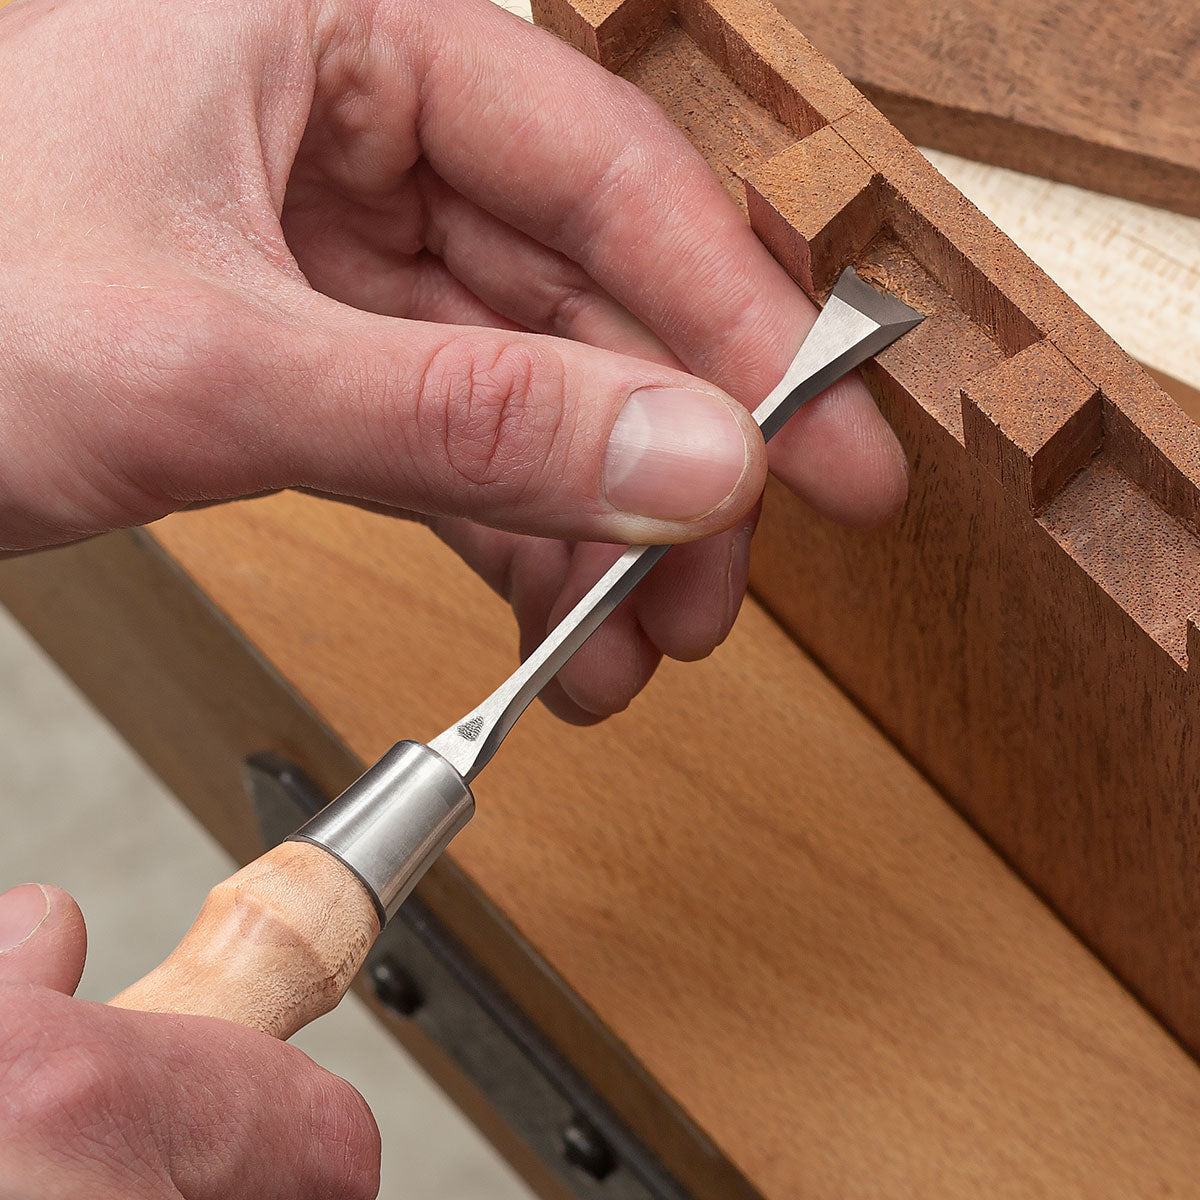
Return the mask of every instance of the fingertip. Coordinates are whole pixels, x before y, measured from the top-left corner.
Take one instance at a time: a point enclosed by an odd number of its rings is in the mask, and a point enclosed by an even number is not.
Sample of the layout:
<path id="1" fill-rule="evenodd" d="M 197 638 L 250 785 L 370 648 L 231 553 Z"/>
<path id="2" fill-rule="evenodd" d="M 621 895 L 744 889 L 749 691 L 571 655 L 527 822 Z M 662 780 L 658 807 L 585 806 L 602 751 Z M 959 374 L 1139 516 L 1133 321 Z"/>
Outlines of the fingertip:
<path id="1" fill-rule="evenodd" d="M 709 539 L 674 549 L 665 561 L 636 591 L 634 599 L 640 626 L 652 643 L 666 656 L 678 661 L 695 661 L 708 656 L 725 640 L 732 628 L 746 590 L 750 543 L 759 513 L 758 505 L 732 529 Z"/>
<path id="2" fill-rule="evenodd" d="M 54 884 L 44 883 L 36 884 L 47 897 L 51 914 L 56 914 L 59 918 L 83 920 L 81 909 L 71 893 Z"/>
<path id="3" fill-rule="evenodd" d="M 624 711 L 652 677 L 662 657 L 661 653 L 638 626 L 632 611 L 627 610 L 624 619 L 610 629 L 602 628 L 559 674 L 559 681 L 566 697 L 585 713 L 601 720 Z"/>
<path id="4" fill-rule="evenodd" d="M 328 1099 L 324 1103 L 324 1121 L 317 1134 L 321 1162 L 328 1165 L 331 1175 L 321 1193 L 322 1198 L 331 1197 L 337 1200 L 374 1200 L 379 1191 L 381 1167 L 381 1135 L 374 1115 L 362 1094 L 346 1080 L 330 1074 Z"/>
<path id="5" fill-rule="evenodd" d="M 851 527 L 870 528 L 884 523 L 901 509 L 907 499 L 909 483 L 909 463 L 895 433 L 872 404 L 869 409 L 861 410 L 861 423 L 855 431 L 853 439 L 855 463 L 853 477 L 849 479 L 834 511 L 838 520 Z"/>
<path id="6" fill-rule="evenodd" d="M 46 889 L 36 883 L 23 883 L 10 888 L 0 895 L 0 953 L 10 953 L 17 950 L 36 934 L 42 925 L 48 920 L 51 910 L 51 898 Z"/>
<path id="7" fill-rule="evenodd" d="M 909 463 L 899 441 L 887 426 L 875 454 L 874 478 L 870 482 L 862 501 L 850 517 L 849 523 L 861 527 L 872 527 L 882 524 L 894 516 L 902 509 L 908 498 L 910 475 Z"/>
<path id="8" fill-rule="evenodd" d="M 81 910 L 71 895 L 56 885 L 29 883 L 11 888 L 0 896 L 0 980 L 43 986 L 67 994 L 73 994 L 82 975 L 86 954 L 86 927 Z"/>
<path id="9" fill-rule="evenodd" d="M 554 678 L 542 691 L 539 695 L 540 700 L 553 715 L 567 724 L 584 728 L 598 724 L 605 720 L 609 714 L 596 713 L 582 707 L 567 694 L 559 680 Z"/>
<path id="10" fill-rule="evenodd" d="M 292 1111 L 311 1119 L 293 1125 L 288 1134 L 294 1138 L 289 1193 L 293 1200 L 375 1200 L 380 1186 L 381 1135 L 374 1115 L 362 1094 L 345 1079 L 323 1067 L 295 1047 L 288 1046 L 275 1051 L 292 1051 L 287 1057 L 288 1085 L 293 1097 Z"/>

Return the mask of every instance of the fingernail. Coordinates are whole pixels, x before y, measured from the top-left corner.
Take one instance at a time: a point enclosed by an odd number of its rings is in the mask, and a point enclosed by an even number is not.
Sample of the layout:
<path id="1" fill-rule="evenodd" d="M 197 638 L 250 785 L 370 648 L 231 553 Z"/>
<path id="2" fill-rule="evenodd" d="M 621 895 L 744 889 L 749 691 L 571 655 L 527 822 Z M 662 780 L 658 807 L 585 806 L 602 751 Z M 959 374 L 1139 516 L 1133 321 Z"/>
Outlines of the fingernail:
<path id="1" fill-rule="evenodd" d="M 609 503 L 625 512 L 659 520 L 693 520 L 708 513 L 725 501 L 736 488 L 747 468 L 749 449 L 743 428 L 728 403 L 710 394 L 669 387 L 647 387 L 634 391 L 622 409 L 610 436 L 605 463 L 604 488 Z"/>
<path id="2" fill-rule="evenodd" d="M 49 914 L 50 902 L 48 894 L 37 884 L 23 884 L 12 888 L 0 895 L 0 954 L 12 950 L 23 944 L 40 926 Z"/>

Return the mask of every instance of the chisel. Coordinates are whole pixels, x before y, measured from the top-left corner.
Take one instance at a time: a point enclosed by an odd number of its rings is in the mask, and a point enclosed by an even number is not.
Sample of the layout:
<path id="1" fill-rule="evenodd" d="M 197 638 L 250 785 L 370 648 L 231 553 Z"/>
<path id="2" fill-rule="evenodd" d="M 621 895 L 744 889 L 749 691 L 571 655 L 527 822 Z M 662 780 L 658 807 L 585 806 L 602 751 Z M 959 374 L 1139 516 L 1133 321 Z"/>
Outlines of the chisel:
<path id="1" fill-rule="evenodd" d="M 125 1008 L 222 1016 L 285 1038 L 338 1003 L 379 931 L 474 812 L 473 781 L 531 701 L 669 549 L 667 545 L 629 547 L 518 669 L 484 702 L 429 743 L 402 740 L 290 838 L 212 890 L 194 926 L 163 964 L 112 1001 Z M 919 323 L 923 316 L 895 298 L 877 291 L 846 269 L 780 382 L 752 415 L 768 441 L 802 405 Z"/>

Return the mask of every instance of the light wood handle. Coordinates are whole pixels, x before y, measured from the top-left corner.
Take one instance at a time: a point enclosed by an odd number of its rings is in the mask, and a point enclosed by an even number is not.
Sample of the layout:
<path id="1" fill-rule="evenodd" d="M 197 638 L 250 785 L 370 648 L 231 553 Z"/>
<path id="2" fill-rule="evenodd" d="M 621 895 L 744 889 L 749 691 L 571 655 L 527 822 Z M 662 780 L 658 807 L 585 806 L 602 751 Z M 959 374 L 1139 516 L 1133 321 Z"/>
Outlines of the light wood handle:
<path id="1" fill-rule="evenodd" d="M 222 1017 L 284 1039 L 338 1004 L 380 931 L 375 906 L 359 880 L 333 856 L 306 842 L 283 842 L 212 889 L 198 917 L 176 949 L 153 971 L 111 1000 L 112 1005 L 129 1009 Z"/>

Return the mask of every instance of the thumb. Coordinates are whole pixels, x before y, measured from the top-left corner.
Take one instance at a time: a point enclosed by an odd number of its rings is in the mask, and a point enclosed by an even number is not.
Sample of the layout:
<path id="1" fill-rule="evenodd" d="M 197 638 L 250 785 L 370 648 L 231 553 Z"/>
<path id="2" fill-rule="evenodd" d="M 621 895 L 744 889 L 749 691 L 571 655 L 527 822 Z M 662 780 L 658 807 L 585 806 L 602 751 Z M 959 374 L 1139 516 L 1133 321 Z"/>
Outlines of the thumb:
<path id="1" fill-rule="evenodd" d="M 0 983 L 22 983 L 38 985 L 68 994 L 73 994 L 82 974 L 86 952 L 86 931 L 82 913 L 72 897 L 58 887 L 29 883 L 14 887 L 0 895 Z"/>
<path id="2" fill-rule="evenodd" d="M 463 516 L 514 531 L 569 539 L 651 543 L 693 540 L 725 529 L 754 505 L 766 479 L 766 455 L 762 437 L 746 409 L 715 386 L 674 369 L 571 341 L 507 330 L 441 325 L 366 314 L 320 297 L 313 300 L 317 312 L 278 379 L 278 411 L 268 412 L 273 439 L 286 430 L 287 483 L 437 515 Z"/>

